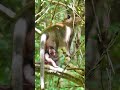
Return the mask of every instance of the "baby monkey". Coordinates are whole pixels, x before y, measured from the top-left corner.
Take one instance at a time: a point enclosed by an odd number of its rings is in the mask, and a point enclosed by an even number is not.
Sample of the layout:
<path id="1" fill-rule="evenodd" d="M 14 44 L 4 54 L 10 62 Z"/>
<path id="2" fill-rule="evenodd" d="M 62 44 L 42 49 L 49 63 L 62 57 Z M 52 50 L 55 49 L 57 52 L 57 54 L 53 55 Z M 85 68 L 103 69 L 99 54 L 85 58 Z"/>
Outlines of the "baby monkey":
<path id="1" fill-rule="evenodd" d="M 49 64 L 56 68 L 59 67 L 59 65 L 58 67 L 56 63 L 58 60 L 58 56 L 56 50 L 51 46 L 47 47 L 47 49 L 45 51 L 45 64 Z"/>

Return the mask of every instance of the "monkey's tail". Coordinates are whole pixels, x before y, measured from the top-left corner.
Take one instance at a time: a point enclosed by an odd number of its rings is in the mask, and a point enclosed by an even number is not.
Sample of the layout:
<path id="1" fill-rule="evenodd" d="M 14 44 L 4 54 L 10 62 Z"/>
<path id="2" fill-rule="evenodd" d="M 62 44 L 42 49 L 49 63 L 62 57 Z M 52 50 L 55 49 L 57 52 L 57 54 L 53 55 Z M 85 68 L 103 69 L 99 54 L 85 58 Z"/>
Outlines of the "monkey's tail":
<path id="1" fill-rule="evenodd" d="M 21 18 L 16 22 L 14 29 L 13 45 L 13 51 L 12 66 L 12 86 L 13 90 L 23 90 L 23 73 L 22 69 L 23 61 L 23 50 L 25 42 L 26 33 L 27 29 L 27 23 L 25 19 Z"/>
<path id="2" fill-rule="evenodd" d="M 44 59 L 45 49 L 45 44 L 47 39 L 47 35 L 46 34 L 42 34 L 41 36 L 40 47 L 40 61 L 41 59 L 40 68 L 40 76 L 41 86 L 41 90 L 44 90 L 44 63 L 45 57 Z"/>

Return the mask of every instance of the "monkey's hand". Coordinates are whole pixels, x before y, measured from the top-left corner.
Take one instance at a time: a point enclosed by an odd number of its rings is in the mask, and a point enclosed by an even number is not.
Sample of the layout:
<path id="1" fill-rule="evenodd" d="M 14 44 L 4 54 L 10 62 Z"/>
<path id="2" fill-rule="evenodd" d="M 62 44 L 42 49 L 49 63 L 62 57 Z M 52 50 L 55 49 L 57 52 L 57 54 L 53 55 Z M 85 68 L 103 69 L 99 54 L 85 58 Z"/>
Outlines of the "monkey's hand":
<path id="1" fill-rule="evenodd" d="M 34 71 L 32 67 L 28 64 L 29 65 L 24 66 L 24 75 L 26 80 L 28 81 L 34 86 L 35 81 L 34 78 Z"/>
<path id="2" fill-rule="evenodd" d="M 56 66 L 53 67 L 58 68 L 60 67 L 56 65 Z"/>

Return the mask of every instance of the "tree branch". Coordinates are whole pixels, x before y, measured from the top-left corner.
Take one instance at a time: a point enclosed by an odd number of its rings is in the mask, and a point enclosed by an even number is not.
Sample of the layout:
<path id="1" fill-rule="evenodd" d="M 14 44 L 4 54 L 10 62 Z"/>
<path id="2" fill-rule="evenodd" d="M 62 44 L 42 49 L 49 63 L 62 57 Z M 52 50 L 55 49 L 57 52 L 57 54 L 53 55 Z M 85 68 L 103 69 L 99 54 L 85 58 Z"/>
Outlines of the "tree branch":
<path id="1" fill-rule="evenodd" d="M 10 9 L 1 4 L 0 5 L 0 11 L 2 12 L 11 18 L 14 18 L 16 14 L 15 12 L 14 12 Z"/>
<path id="2" fill-rule="evenodd" d="M 1 13 L 5 13 L 4 14 L 8 16 L 6 17 L 13 19 L 14 20 L 18 19 L 22 14 L 23 16 L 23 13 L 27 11 L 29 8 L 34 7 L 34 1 L 32 1 L 30 2 L 19 10 L 17 13 L 8 8 L 1 4 L 0 5 L 0 9 Z"/>
<path id="3" fill-rule="evenodd" d="M 74 76 L 70 74 L 72 73 L 67 70 L 63 70 L 65 69 L 58 67 L 60 68 L 56 68 L 54 67 L 49 65 L 45 65 L 45 73 L 48 74 L 54 75 L 59 77 L 62 78 L 66 79 L 75 83 L 82 87 L 84 87 L 84 79 L 80 73 L 79 75 L 81 76 Z M 40 63 L 36 63 L 38 64 L 35 64 L 36 70 L 39 71 L 40 65 Z"/>
<path id="4" fill-rule="evenodd" d="M 39 34 L 41 34 L 41 31 L 39 29 L 35 28 L 35 31 Z"/>

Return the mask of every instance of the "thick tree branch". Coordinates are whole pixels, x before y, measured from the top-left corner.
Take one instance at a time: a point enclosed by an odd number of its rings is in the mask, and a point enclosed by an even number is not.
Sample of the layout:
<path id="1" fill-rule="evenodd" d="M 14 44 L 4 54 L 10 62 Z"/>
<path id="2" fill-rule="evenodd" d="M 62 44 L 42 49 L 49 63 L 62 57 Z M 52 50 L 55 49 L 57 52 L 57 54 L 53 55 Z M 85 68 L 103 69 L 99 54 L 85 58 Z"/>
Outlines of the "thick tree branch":
<path id="1" fill-rule="evenodd" d="M 60 68 L 54 68 L 54 67 L 49 65 L 45 65 L 45 73 L 48 74 L 54 75 L 59 77 L 62 78 L 66 79 L 75 83 L 82 87 L 84 87 L 84 79 L 80 73 L 79 76 L 73 76 L 70 71 L 66 70 L 63 69 L 59 67 Z M 38 70 L 39 72 L 40 65 L 38 62 L 36 65 L 35 63 L 36 70 Z"/>
<path id="2" fill-rule="evenodd" d="M 15 12 L 14 12 L 10 9 L 1 4 L 0 5 L 0 11 L 2 12 L 11 18 L 14 18 L 16 14 Z"/>

